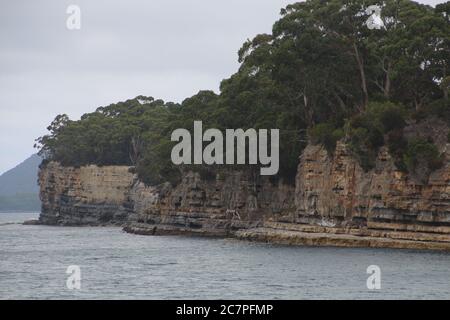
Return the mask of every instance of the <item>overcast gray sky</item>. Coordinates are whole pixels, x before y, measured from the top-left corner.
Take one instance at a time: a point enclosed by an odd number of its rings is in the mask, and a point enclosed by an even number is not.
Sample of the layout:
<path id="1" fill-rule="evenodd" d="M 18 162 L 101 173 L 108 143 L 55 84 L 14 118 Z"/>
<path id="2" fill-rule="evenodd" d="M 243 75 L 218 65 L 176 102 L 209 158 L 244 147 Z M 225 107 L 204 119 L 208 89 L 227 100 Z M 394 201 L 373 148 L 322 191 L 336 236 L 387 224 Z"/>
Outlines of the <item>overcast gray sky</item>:
<path id="1" fill-rule="evenodd" d="M 295 0 L 68 0 L 0 0 L 0 174 L 16 165 L 36 151 L 32 148 L 35 138 L 46 133 L 46 128 L 57 114 L 65 113 L 74 119 L 101 106 L 142 95 L 178 102 L 204 89 L 218 91 L 219 82 L 237 70 L 237 51 L 245 40 L 259 33 L 269 32 L 281 9 Z M 81 8 L 81 30 L 70 31 L 66 27 L 67 7 L 73 3 Z M 445 1 L 428 0 L 419 2 L 434 5 Z"/>

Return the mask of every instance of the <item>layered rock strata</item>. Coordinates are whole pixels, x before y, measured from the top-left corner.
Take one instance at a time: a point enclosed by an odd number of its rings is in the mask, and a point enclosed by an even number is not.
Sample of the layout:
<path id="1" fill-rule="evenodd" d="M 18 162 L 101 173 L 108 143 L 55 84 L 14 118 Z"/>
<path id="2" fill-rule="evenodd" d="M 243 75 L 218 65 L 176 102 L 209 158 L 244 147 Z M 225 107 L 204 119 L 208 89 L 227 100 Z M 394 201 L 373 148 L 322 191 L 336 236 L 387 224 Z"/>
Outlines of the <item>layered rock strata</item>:
<path id="1" fill-rule="evenodd" d="M 231 236 L 243 239 L 285 244 L 360 247 L 378 247 L 450 250 L 450 147 L 445 141 L 438 146 L 445 156 L 444 166 L 431 174 L 425 182 L 396 169 L 393 161 L 386 148 L 381 148 L 373 170 L 365 173 L 343 143 L 338 143 L 334 154 L 330 155 L 320 146 L 309 145 L 304 151 L 300 159 L 295 186 L 272 182 L 265 178 L 254 178 L 249 174 L 234 171 L 222 172 L 214 178 L 204 179 L 197 173 L 190 172 L 184 176 L 181 183 L 175 188 L 167 184 L 157 187 L 144 186 L 128 167 L 100 167 L 92 166 L 77 168 L 63 167 L 53 162 L 47 164 L 40 170 L 39 179 L 41 187 L 42 211 L 40 222 L 46 224 L 73 225 L 88 225 L 121 224 L 127 232 L 150 235 L 175 234 L 186 234 L 204 236 Z"/>
<path id="2" fill-rule="evenodd" d="M 43 224 L 54 225 L 70 225 L 74 226 L 91 225 L 123 224 L 128 218 L 129 211 L 125 207 L 127 200 L 127 196 L 134 180 L 133 174 L 129 172 L 129 168 L 121 166 L 109 166 L 105 167 L 89 166 L 79 168 L 69 167 L 64 167 L 55 162 L 44 164 L 39 172 L 40 195 L 42 206 L 39 222 Z"/>

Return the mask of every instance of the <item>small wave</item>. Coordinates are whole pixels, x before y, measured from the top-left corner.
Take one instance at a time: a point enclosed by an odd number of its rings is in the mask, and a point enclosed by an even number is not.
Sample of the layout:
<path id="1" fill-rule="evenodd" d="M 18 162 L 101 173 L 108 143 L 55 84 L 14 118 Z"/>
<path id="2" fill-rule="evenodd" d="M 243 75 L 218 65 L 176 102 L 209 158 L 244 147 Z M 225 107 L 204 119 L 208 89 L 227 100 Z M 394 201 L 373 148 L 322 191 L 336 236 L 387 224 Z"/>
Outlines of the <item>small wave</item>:
<path id="1" fill-rule="evenodd" d="M 176 265 L 179 263 L 175 262 L 169 262 L 165 263 L 161 262 L 162 263 L 145 263 L 145 266 L 163 266 L 172 265 Z"/>
<path id="2" fill-rule="evenodd" d="M 0 226 L 14 225 L 21 224 L 24 222 L 20 222 L 16 221 L 17 222 L 6 222 L 0 223 Z"/>

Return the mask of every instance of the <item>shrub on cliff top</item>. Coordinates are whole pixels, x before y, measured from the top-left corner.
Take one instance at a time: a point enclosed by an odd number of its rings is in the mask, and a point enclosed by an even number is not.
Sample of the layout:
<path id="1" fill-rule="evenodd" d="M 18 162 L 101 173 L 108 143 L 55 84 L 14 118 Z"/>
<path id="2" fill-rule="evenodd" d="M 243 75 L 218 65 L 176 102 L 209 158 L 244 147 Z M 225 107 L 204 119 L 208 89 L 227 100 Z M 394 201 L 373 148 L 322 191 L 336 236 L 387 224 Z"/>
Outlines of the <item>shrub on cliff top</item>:
<path id="1" fill-rule="evenodd" d="M 420 139 L 415 139 L 409 142 L 407 150 L 404 156 L 404 163 L 406 164 L 408 171 L 415 174 L 419 177 L 422 182 L 426 182 L 431 171 L 438 169 L 443 166 L 443 158 L 439 152 L 438 148 L 432 142 L 418 138 Z"/>
<path id="2" fill-rule="evenodd" d="M 362 168 L 366 171 L 372 169 L 375 165 L 375 161 L 380 147 L 385 144 L 384 135 L 396 130 L 402 130 L 406 123 L 405 119 L 406 113 L 403 107 L 390 102 L 374 102 L 369 104 L 368 108 L 365 112 L 354 117 L 347 123 L 346 130 L 350 149 L 359 162 Z"/>
<path id="3" fill-rule="evenodd" d="M 309 136 L 312 144 L 322 144 L 329 153 L 333 153 L 336 147 L 336 142 L 344 137 L 344 131 L 340 128 L 336 129 L 332 124 L 328 123 L 323 123 L 317 125 L 309 130 Z"/>
<path id="4" fill-rule="evenodd" d="M 372 120 L 376 126 L 378 126 L 381 131 L 386 134 L 393 130 L 396 130 L 404 128 L 406 124 L 407 113 L 403 106 L 395 104 L 391 102 L 386 102 L 382 103 L 374 102 L 370 103 L 368 109 L 366 113 L 366 117 Z"/>
<path id="5" fill-rule="evenodd" d="M 348 142 L 350 150 L 358 161 L 362 168 L 367 171 L 375 167 L 375 162 L 378 152 L 379 148 L 382 146 L 384 141 L 382 133 L 374 126 L 369 126 L 368 128 L 362 127 L 350 128 L 348 137 Z"/>
<path id="6" fill-rule="evenodd" d="M 393 158 L 396 168 L 401 171 L 407 172 L 407 167 L 404 161 L 404 155 L 408 148 L 408 142 L 404 135 L 403 129 L 397 129 L 390 132 L 387 137 L 387 143 L 389 152 Z"/>
<path id="7" fill-rule="evenodd" d="M 434 116 L 446 122 L 450 125 L 450 100 L 440 99 L 434 101 L 417 111 L 413 115 L 414 120 L 422 120 L 431 116 Z"/>

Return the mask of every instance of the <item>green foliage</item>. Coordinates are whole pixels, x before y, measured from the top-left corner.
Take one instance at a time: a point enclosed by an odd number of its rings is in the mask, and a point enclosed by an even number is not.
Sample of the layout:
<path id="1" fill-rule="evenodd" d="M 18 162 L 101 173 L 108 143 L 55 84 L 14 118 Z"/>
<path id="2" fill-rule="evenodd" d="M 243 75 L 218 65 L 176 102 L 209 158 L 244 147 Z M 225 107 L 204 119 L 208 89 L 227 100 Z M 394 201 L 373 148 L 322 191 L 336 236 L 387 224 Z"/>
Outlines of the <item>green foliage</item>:
<path id="1" fill-rule="evenodd" d="M 379 147 L 381 147 L 383 143 L 383 136 L 381 132 L 376 127 L 372 126 L 368 126 L 368 128 L 362 127 L 358 127 L 349 129 L 349 146 L 354 155 L 359 162 L 362 168 L 366 171 L 372 169 L 375 165 L 375 160 L 378 153 Z"/>
<path id="2" fill-rule="evenodd" d="M 336 143 L 344 137 L 344 131 L 340 128 L 336 129 L 332 124 L 326 123 L 322 123 L 317 125 L 309 130 L 309 134 L 312 144 L 322 144 L 329 153 L 332 154 L 336 147 Z"/>
<path id="3" fill-rule="evenodd" d="M 420 173 L 420 171 L 425 172 L 425 174 L 429 174 L 429 172 L 440 168 L 443 164 L 443 160 L 436 146 L 432 142 L 422 139 L 415 139 L 409 143 L 407 150 L 404 156 L 404 162 L 407 167 L 409 172 Z"/>
<path id="4" fill-rule="evenodd" d="M 406 153 L 408 146 L 408 142 L 404 135 L 403 130 L 397 129 L 389 132 L 388 136 L 388 140 L 387 142 L 390 153 L 394 159 L 396 167 L 401 171 L 406 172 L 408 170 L 406 165 L 404 162 L 404 154 Z"/>
<path id="5" fill-rule="evenodd" d="M 413 118 L 419 121 L 429 117 L 433 116 L 442 120 L 446 122 L 450 125 L 450 100 L 438 99 L 414 113 Z"/>
<path id="6" fill-rule="evenodd" d="M 151 144 L 147 146 L 142 158 L 137 164 L 136 171 L 141 181 L 142 181 L 148 185 L 157 185 L 168 182 L 174 185 L 179 184 L 181 177 L 181 170 L 172 164 L 170 160 L 170 155 L 173 144 L 170 140 L 162 138 L 157 139 L 153 139 Z"/>
<path id="7" fill-rule="evenodd" d="M 179 104 L 169 103 L 149 97 L 140 96 L 134 99 L 100 108 L 76 121 L 71 120 L 65 115 L 58 116 L 48 128 L 49 134 L 37 140 L 37 146 L 44 157 L 69 165 L 79 166 L 87 164 L 136 166 L 139 177 L 148 184 L 157 184 L 167 181 L 176 184 L 185 168 L 172 166 L 169 155 L 171 148 L 170 133 L 177 128 L 191 129 L 195 120 L 202 120 L 205 128 L 280 129 L 280 178 L 292 182 L 295 177 L 299 156 L 305 144 L 304 132 L 308 131 L 311 139 L 317 143 L 322 143 L 331 153 L 338 140 L 345 136 L 354 154 L 366 170 L 374 166 L 374 160 L 380 146 L 384 144 L 384 136 L 388 137 L 389 147 L 401 164 L 406 144 L 399 135 L 412 111 L 428 116 L 427 107 L 446 120 L 450 115 L 448 104 L 450 25 L 448 18 L 448 3 L 433 8 L 407 0 L 390 0 L 384 1 L 308 0 L 290 5 L 283 9 L 270 34 L 261 34 L 243 44 L 238 53 L 240 65 L 239 71 L 221 82 L 220 95 L 210 91 L 202 91 Z M 380 5 L 385 28 L 368 29 L 366 23 L 370 15 L 364 10 L 371 5 Z M 194 170 L 205 170 L 195 165 Z"/>
<path id="8" fill-rule="evenodd" d="M 367 110 L 363 113 L 352 118 L 347 125 L 347 132 L 350 148 L 364 170 L 371 170 L 375 165 L 375 161 L 380 147 L 385 144 L 384 137 L 384 133 L 392 137 L 388 139 L 391 149 L 395 151 L 394 144 L 402 144 L 398 137 L 398 131 L 401 132 L 406 123 L 405 121 L 406 113 L 402 107 L 389 102 L 382 103 L 376 102 L 369 104 Z M 394 130 L 397 134 L 392 133 Z"/>
<path id="9" fill-rule="evenodd" d="M 406 123 L 407 113 L 405 109 L 401 106 L 395 104 L 391 102 L 371 102 L 368 107 L 367 113 L 365 113 L 368 120 L 372 120 L 377 127 L 385 134 L 393 130 L 397 130 L 405 128 Z"/>

